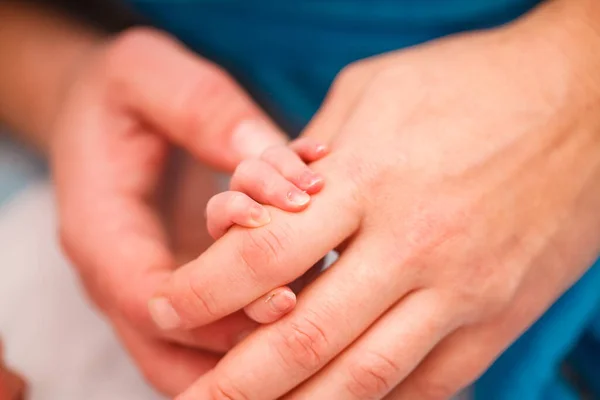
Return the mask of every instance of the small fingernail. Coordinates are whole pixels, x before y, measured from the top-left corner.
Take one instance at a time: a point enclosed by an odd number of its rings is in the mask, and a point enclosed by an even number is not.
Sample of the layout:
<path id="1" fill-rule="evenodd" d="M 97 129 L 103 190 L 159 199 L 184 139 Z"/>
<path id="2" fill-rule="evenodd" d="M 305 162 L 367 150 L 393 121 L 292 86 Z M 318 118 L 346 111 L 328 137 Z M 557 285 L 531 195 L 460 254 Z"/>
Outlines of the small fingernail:
<path id="1" fill-rule="evenodd" d="M 315 152 L 319 155 L 323 155 L 329 152 L 329 147 L 325 145 L 321 144 L 315 148 Z"/>
<path id="2" fill-rule="evenodd" d="M 322 183 L 323 182 L 323 178 L 319 175 L 312 172 L 305 172 L 302 176 L 301 181 L 303 185 L 306 189 L 312 188 Z"/>
<path id="3" fill-rule="evenodd" d="M 232 136 L 232 144 L 237 152 L 244 157 L 257 157 L 267 148 L 273 145 L 277 142 L 278 134 L 271 126 L 264 122 L 259 120 L 247 120 L 241 122 L 235 129 Z"/>
<path id="4" fill-rule="evenodd" d="M 169 300 L 163 297 L 153 299 L 149 301 L 149 312 L 155 324 L 162 330 L 171 330 L 179 328 L 181 324 L 181 319 L 171 304 Z"/>
<path id="5" fill-rule="evenodd" d="M 254 205 L 250 211 L 250 225 L 253 227 L 260 227 L 268 224 L 271 220 L 269 212 L 262 206 L 258 205 Z"/>
<path id="6" fill-rule="evenodd" d="M 267 298 L 267 301 L 276 312 L 281 313 L 285 313 L 290 311 L 295 305 L 296 301 L 296 297 L 292 291 L 286 290 L 275 293 Z"/>
<path id="7" fill-rule="evenodd" d="M 310 196 L 306 193 L 302 191 L 297 190 L 293 190 L 289 192 L 288 191 L 287 198 L 291 204 L 298 206 L 303 206 L 309 203 L 310 200 Z"/>

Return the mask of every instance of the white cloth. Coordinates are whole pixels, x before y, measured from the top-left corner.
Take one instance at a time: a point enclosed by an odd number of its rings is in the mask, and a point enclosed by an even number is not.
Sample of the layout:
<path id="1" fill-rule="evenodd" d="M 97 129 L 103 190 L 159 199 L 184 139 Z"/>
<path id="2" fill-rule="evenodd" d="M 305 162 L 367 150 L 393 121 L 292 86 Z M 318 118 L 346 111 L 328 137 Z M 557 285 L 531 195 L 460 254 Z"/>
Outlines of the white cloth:
<path id="1" fill-rule="evenodd" d="M 119 345 L 110 328 L 93 309 L 86 300 L 71 268 L 60 253 L 55 234 L 56 228 L 51 188 L 47 183 L 37 182 L 14 196 L 0 208 L 0 251 L 2 268 L 0 272 L 0 335 L 5 339 L 7 362 L 25 375 L 31 385 L 31 400 L 157 400 L 161 398 L 145 384 L 133 365 Z"/>

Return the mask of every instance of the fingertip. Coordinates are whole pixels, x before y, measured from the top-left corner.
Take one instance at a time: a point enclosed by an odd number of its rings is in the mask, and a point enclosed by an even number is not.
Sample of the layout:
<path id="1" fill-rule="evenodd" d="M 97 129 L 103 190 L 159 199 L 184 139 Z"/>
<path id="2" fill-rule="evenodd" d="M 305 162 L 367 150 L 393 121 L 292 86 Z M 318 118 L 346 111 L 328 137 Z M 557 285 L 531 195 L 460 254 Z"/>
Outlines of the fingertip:
<path id="1" fill-rule="evenodd" d="M 286 201 L 289 205 L 291 207 L 295 209 L 301 209 L 307 206 L 311 199 L 310 195 L 303 191 L 294 189 L 287 192 L 286 197 Z"/>
<path id="2" fill-rule="evenodd" d="M 273 311 L 281 316 L 282 316 L 288 313 L 295 307 L 297 299 L 295 294 L 291 290 L 286 288 L 275 292 L 268 296 L 265 302 L 269 304 Z"/>
<path id="3" fill-rule="evenodd" d="M 330 150 L 330 149 L 327 145 L 323 144 L 317 144 L 315 148 L 314 149 L 314 153 L 318 160 L 319 159 L 323 157 L 328 154 L 329 154 Z"/>
<path id="4" fill-rule="evenodd" d="M 264 226 L 271 222 L 271 218 L 270 214 L 266 208 L 257 203 L 250 207 L 249 214 L 249 218 L 246 227 L 252 228 L 256 228 Z"/>
<path id="5" fill-rule="evenodd" d="M 295 307 L 297 301 L 296 296 L 292 290 L 288 287 L 281 287 L 272 291 L 268 294 L 256 300 L 243 309 L 248 317 L 256 322 L 263 324 L 273 323 L 292 311 Z"/>
<path id="6" fill-rule="evenodd" d="M 324 179 L 322 176 L 311 171 L 306 171 L 299 180 L 299 188 L 303 190 L 310 195 L 310 194 L 314 194 L 318 192 L 323 188 L 324 184 Z"/>
<path id="7" fill-rule="evenodd" d="M 300 138 L 290 144 L 290 148 L 294 150 L 305 162 L 311 162 L 316 161 L 322 158 L 327 155 L 330 151 L 330 147 L 311 138 Z"/>

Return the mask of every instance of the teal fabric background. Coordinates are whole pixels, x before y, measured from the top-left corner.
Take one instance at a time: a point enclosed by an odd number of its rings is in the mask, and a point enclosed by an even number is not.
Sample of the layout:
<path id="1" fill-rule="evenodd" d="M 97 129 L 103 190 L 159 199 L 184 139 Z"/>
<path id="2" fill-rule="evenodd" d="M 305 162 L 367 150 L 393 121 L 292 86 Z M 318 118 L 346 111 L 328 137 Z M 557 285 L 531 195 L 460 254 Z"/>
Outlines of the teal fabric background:
<path id="1" fill-rule="evenodd" d="M 538 0 L 236 0 L 181 0 L 177 1 L 131 0 L 136 9 L 153 23 L 175 34 L 197 52 L 217 62 L 232 72 L 291 135 L 297 134 L 318 108 L 336 74 L 347 64 L 366 57 L 414 45 L 456 32 L 493 27 L 515 19 L 536 5 Z M 591 268 L 589 273 L 548 311 L 545 316 L 504 354 L 475 385 L 475 398 L 485 400 L 564 400 L 577 398 L 570 386 L 563 380 L 560 368 L 563 361 L 594 322 L 598 321 L 597 306 L 600 302 L 600 268 Z M 586 354 L 579 343 L 578 351 L 569 357 L 582 372 L 590 371 L 577 355 Z"/>
<path id="2" fill-rule="evenodd" d="M 402 48 L 456 32 L 495 26 L 514 19 L 533 7 L 540 0 L 211 0 L 165 1 L 155 0 L 132 0 L 138 10 L 152 22 L 174 33 L 195 50 L 229 69 L 254 95 L 291 134 L 297 133 L 316 111 L 336 74 L 347 64 L 366 57 Z"/>

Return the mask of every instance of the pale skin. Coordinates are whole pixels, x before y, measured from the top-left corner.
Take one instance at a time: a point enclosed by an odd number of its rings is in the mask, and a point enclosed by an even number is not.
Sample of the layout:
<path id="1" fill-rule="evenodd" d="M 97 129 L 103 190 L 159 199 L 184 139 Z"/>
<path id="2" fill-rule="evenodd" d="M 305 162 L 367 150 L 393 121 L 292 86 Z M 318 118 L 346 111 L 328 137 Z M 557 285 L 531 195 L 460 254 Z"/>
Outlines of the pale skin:
<path id="1" fill-rule="evenodd" d="M 158 35 L 138 31 L 102 46 L 84 45 L 87 60 L 76 75 L 80 90 L 69 90 L 65 101 L 41 101 L 40 112 L 27 116 L 27 97 L 10 105 L 16 110 L 2 117 L 14 126 L 46 127 L 35 115 L 59 115 L 50 137 L 39 135 L 51 145 L 65 242 L 90 292 L 108 316 L 147 378 L 165 393 L 176 394 L 216 364 L 218 357 L 167 344 L 175 342 L 193 344 L 214 325 L 190 331 L 238 310 L 302 275 L 329 250 L 338 247 L 343 257 L 300 295 L 295 310 L 279 321 L 262 328 L 238 345 L 210 372 L 202 376 L 181 398 L 231 399 L 316 398 L 357 399 L 442 399 L 468 384 L 592 264 L 599 251 L 600 154 L 599 119 L 598 2 L 591 0 L 554 0 L 516 23 L 492 31 L 468 34 L 356 63 L 341 74 L 322 108 L 303 135 L 331 144 L 332 154 L 311 166 L 328 183 L 305 211 L 292 214 L 269 208 L 271 223 L 255 229 L 232 229 L 199 257 L 172 274 L 177 257 L 168 245 L 149 198 L 159 187 L 154 175 L 163 168 L 153 143 L 178 143 L 204 162 L 231 170 L 242 160 L 281 142 L 264 116 L 228 78 Z M 201 107 L 189 114 L 189 102 L 167 101 L 187 97 L 177 76 L 199 75 L 234 106 L 226 115 Z M 172 304 L 181 328 L 164 332 L 152 325 L 146 306 L 152 296 Z M 237 128 L 246 120 L 261 121 L 251 154 L 242 155 L 230 146 Z M 132 118 L 108 118 L 112 123 L 98 127 L 97 115 L 128 116 L 131 108 L 144 117 L 143 134 L 121 129 L 131 135 L 105 135 Z M 234 341 L 214 343 L 216 335 L 205 335 L 202 345 L 225 351 Z M 88 165 L 75 173 L 66 166 L 64 154 L 75 154 L 76 166 Z M 125 104 L 107 102 L 116 85 Z M 236 320 L 238 334 L 253 327 L 247 320 Z M 213 145 L 225 149 L 226 157 L 215 159 Z M 112 158 L 91 155 L 108 147 Z M 145 48 L 160 55 L 148 61 Z M 149 74 L 126 73 L 152 67 Z M 151 85 L 168 77 L 166 86 Z M 138 170 L 137 179 L 123 179 Z M 158 105 L 147 99 L 165 99 Z"/>
<path id="2" fill-rule="evenodd" d="M 220 355 L 261 323 L 274 322 L 295 306 L 295 294 L 285 286 L 271 290 L 245 308 L 245 315 L 238 313 L 214 324 L 186 333 L 156 331 L 145 306 L 155 289 L 175 266 L 190 260 L 235 224 L 251 228 L 268 223 L 266 209 L 242 193 L 218 194 L 208 205 L 211 219 L 205 220 L 205 206 L 218 187 L 214 174 L 206 165 L 230 171 L 237 167 L 232 186 L 252 193 L 265 204 L 272 204 L 292 213 L 307 208 L 311 195 L 319 191 L 324 181 L 304 164 L 326 155 L 327 148 L 310 139 L 297 141 L 288 148 L 284 137 L 232 79 L 214 65 L 193 55 L 167 35 L 151 30 L 134 30 L 113 38 L 88 28 L 52 10 L 20 3 L 0 3 L 0 54 L 9 54 L 11 63 L 0 63 L 0 121 L 12 128 L 22 139 L 50 157 L 57 186 L 62 241 L 68 256 L 74 261 L 90 296 L 107 316 L 148 381 L 165 394 L 176 395 L 219 360 Z M 256 171 L 271 184 L 259 190 Z M 175 145 L 187 150 L 167 159 Z M 214 102 L 228 105 L 222 113 Z M 173 98 L 180 98 L 183 104 L 173 104 Z M 258 208 L 263 212 L 257 216 L 251 212 Z M 165 186 L 163 179 L 176 183 Z"/>
<path id="3" fill-rule="evenodd" d="M 177 399 L 445 399 L 476 379 L 500 353 L 586 271 L 600 253 L 600 131 L 600 3 L 590 0 L 548 1 L 517 22 L 497 29 L 452 37 L 423 46 L 358 62 L 341 75 L 318 115 L 303 135 L 331 143 L 331 155 L 310 166 L 325 177 L 327 184 L 304 213 L 290 214 L 271 209 L 272 223 L 254 230 L 231 230 L 199 257 L 176 272 L 156 296 L 171 303 L 182 330 L 203 325 L 237 310 L 266 291 L 295 279 L 328 251 L 338 246 L 342 257 L 299 296 L 296 308 L 281 320 L 261 328 L 226 355 L 217 366 Z"/>
<path id="4" fill-rule="evenodd" d="M 258 158 L 245 160 L 236 169 L 231 179 L 230 190 L 213 196 L 207 204 L 207 230 L 216 241 L 234 226 L 249 228 L 258 228 L 270 223 L 270 214 L 264 205 L 270 205 L 289 212 L 300 212 L 310 205 L 310 195 L 316 194 L 323 188 L 324 182 L 323 178 L 309 169 L 306 163 L 315 162 L 328 154 L 328 147 L 310 138 L 304 138 L 287 145 L 275 146 L 266 150 Z M 271 323 L 278 320 L 294 308 L 296 301 L 295 293 L 289 288 L 285 286 L 273 290 L 244 307 L 244 312 L 253 320 L 260 323 Z M 179 321 L 170 321 L 177 325 Z M 289 201 L 296 198 L 294 202 Z"/>
<path id="5" fill-rule="evenodd" d="M 66 253 L 74 263 L 90 297 L 105 314 L 147 380 L 158 390 L 168 395 L 180 393 L 198 377 L 214 366 L 223 354 L 256 327 L 257 323 L 242 313 L 237 313 L 216 323 L 189 332 L 164 332 L 154 327 L 147 308 L 148 301 L 176 266 L 192 259 L 211 243 L 204 216 L 206 203 L 217 190 L 216 179 L 208 166 L 232 172 L 242 159 L 259 157 L 265 150 L 286 143 L 285 137 L 233 79 L 215 65 L 196 56 L 166 34 L 148 29 L 135 29 L 113 37 L 92 30 L 54 11 L 20 2 L 0 2 L 0 54 L 10 55 L 10 63 L 0 63 L 0 120 L 24 141 L 31 144 L 49 157 L 56 186 L 61 238 Z M 184 149 L 182 157 L 170 157 L 177 147 Z M 165 177 L 174 184 L 166 187 Z"/>

